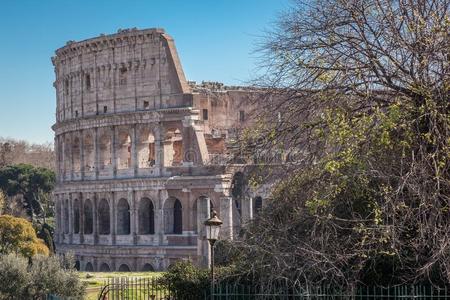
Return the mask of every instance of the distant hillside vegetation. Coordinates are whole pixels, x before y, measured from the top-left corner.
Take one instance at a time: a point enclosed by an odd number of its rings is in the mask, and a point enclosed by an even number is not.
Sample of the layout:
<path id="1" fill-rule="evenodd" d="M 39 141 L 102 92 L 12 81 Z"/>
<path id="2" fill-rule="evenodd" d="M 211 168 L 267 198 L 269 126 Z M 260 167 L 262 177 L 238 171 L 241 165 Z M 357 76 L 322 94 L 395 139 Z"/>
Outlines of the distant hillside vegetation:
<path id="1" fill-rule="evenodd" d="M 37 167 L 44 167 L 55 171 L 54 153 L 53 144 L 49 143 L 41 144 L 32 144 L 26 141 L 0 137 L 0 168 L 9 165 L 13 165 L 22 163 L 26 164 L 30 164 Z"/>

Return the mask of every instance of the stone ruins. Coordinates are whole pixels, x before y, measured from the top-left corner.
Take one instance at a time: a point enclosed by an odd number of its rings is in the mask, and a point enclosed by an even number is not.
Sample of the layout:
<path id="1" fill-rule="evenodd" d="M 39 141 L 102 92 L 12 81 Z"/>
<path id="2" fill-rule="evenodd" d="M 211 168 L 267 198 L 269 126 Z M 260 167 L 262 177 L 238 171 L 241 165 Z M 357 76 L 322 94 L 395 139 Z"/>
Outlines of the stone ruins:
<path id="1" fill-rule="evenodd" d="M 78 270 L 91 271 L 131 271 L 164 270 L 178 260 L 190 260 L 205 267 L 210 261 L 209 245 L 205 238 L 203 222 L 209 217 L 212 207 L 223 221 L 221 232 L 222 239 L 232 239 L 241 225 L 249 220 L 263 204 L 264 194 L 263 189 L 253 190 L 245 185 L 245 164 L 229 164 L 229 149 L 239 130 L 250 122 L 248 118 L 256 91 L 240 87 L 228 87 L 218 83 L 208 82 L 200 84 L 186 81 L 173 39 L 161 29 L 128 29 L 78 42 L 71 41 L 57 51 L 52 60 L 56 76 L 55 85 L 57 102 L 55 132 L 55 147 L 57 155 L 57 185 L 54 192 L 56 215 L 55 243 L 58 254 L 74 253 Z"/>

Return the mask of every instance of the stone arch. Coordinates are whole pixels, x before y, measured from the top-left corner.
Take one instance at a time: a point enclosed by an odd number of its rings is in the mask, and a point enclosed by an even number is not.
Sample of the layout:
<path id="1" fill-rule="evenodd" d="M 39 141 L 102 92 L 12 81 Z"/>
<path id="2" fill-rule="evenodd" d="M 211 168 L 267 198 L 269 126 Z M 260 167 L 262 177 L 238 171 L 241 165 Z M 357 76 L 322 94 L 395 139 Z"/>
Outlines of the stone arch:
<path id="1" fill-rule="evenodd" d="M 104 169 L 112 164 L 112 154 L 111 139 L 111 135 L 109 134 L 105 133 L 103 134 L 102 134 L 99 140 L 99 164 L 101 169 Z"/>
<path id="2" fill-rule="evenodd" d="M 63 145 L 63 156 L 64 174 L 66 174 L 66 175 L 71 172 L 71 168 L 70 170 L 71 164 L 71 145 L 70 140 L 68 136 L 66 136 Z"/>
<path id="3" fill-rule="evenodd" d="M 247 182 L 244 173 L 240 172 L 236 172 L 233 177 L 232 181 L 231 190 L 231 194 L 238 212 L 241 216 L 241 212 L 242 202 L 247 192 Z"/>
<path id="4" fill-rule="evenodd" d="M 106 235 L 110 234 L 110 207 L 108 201 L 105 199 L 101 199 L 99 204 L 98 207 L 98 226 L 99 226 L 98 230 L 99 234 L 104 235 Z"/>
<path id="5" fill-rule="evenodd" d="M 263 201 L 262 197 L 258 196 L 254 198 L 253 209 L 254 213 L 257 214 L 261 211 L 263 205 Z"/>
<path id="6" fill-rule="evenodd" d="M 74 234 L 79 234 L 80 230 L 80 206 L 79 208 L 80 203 L 78 199 L 74 199 L 73 204 L 73 230 Z"/>
<path id="7" fill-rule="evenodd" d="M 198 221 L 200 221 L 196 218 L 198 218 L 198 203 L 200 199 L 209 198 L 209 197 L 204 196 L 200 196 L 199 198 L 195 200 L 191 210 L 193 223 L 193 231 L 196 233 L 198 233 Z M 210 206 L 210 207 L 211 212 L 214 208 L 213 201 L 212 203 L 211 198 L 209 202 Z M 206 220 L 200 220 L 202 223 Z"/>
<path id="8" fill-rule="evenodd" d="M 85 171 L 94 171 L 95 169 L 95 160 L 94 141 L 93 136 L 89 133 L 87 133 L 84 137 L 83 149 L 84 153 L 84 157 Z"/>
<path id="9" fill-rule="evenodd" d="M 84 203 L 84 234 L 92 234 L 93 232 L 93 208 L 92 203 L 90 199 L 86 199 Z"/>
<path id="10" fill-rule="evenodd" d="M 80 271 L 80 262 L 81 261 L 77 260 L 75 262 L 74 268 L 78 271 Z"/>
<path id="11" fill-rule="evenodd" d="M 176 198 L 170 197 L 165 201 L 164 206 L 164 227 L 165 233 L 172 234 L 182 234 L 183 229 L 182 214 L 182 206 L 180 201 Z"/>
<path id="12" fill-rule="evenodd" d="M 64 156 L 64 143 L 61 138 L 60 140 L 58 137 L 57 145 L 57 149 L 55 149 L 57 156 L 57 167 L 60 174 L 64 174 L 64 160 L 63 162 Z"/>
<path id="13" fill-rule="evenodd" d="M 69 233 L 69 202 L 67 198 L 64 202 L 64 233 L 67 234 Z"/>
<path id="14" fill-rule="evenodd" d="M 58 231 L 62 233 L 64 229 L 63 228 L 62 223 L 61 221 L 63 216 L 62 215 L 62 211 L 61 202 L 59 199 L 56 203 L 56 223 L 58 230 Z"/>
<path id="15" fill-rule="evenodd" d="M 131 270 L 127 264 L 121 264 L 118 270 L 120 272 L 131 272 Z"/>
<path id="16" fill-rule="evenodd" d="M 100 265 L 99 272 L 110 272 L 111 270 L 108 264 L 107 263 L 103 263 Z"/>
<path id="17" fill-rule="evenodd" d="M 85 271 L 88 272 L 93 272 L 94 270 L 93 266 L 91 262 L 87 262 L 85 266 Z"/>
<path id="18" fill-rule="evenodd" d="M 147 168 L 151 167 L 155 165 L 156 154 L 155 147 L 155 139 L 154 135 L 150 129 L 146 128 L 140 132 L 139 139 L 139 143 L 137 144 L 138 162 L 139 168 Z"/>
<path id="19" fill-rule="evenodd" d="M 177 128 L 171 128 L 166 131 L 165 135 L 164 144 L 164 156 L 165 166 L 178 166 L 182 164 L 183 160 L 183 139 L 181 130 Z"/>
<path id="20" fill-rule="evenodd" d="M 129 204 L 127 200 L 123 198 L 121 198 L 118 203 L 117 208 L 117 234 L 120 235 L 126 235 L 130 234 L 130 208 Z"/>
<path id="21" fill-rule="evenodd" d="M 131 150 L 132 140 L 130 134 L 126 131 L 122 131 L 119 133 L 118 142 L 117 155 L 118 163 L 117 168 L 120 169 L 127 169 L 131 167 Z"/>
<path id="22" fill-rule="evenodd" d="M 151 265 L 153 264 L 147 263 L 141 268 L 141 271 L 146 272 L 154 272 L 155 270 L 153 266 Z"/>
<path id="23" fill-rule="evenodd" d="M 76 172 L 80 172 L 81 170 L 81 157 L 80 140 L 77 136 L 73 139 L 72 148 L 73 167 L 73 170 Z"/>
<path id="24" fill-rule="evenodd" d="M 142 198 L 140 202 L 139 209 L 139 234 L 153 234 L 155 233 L 154 228 L 154 206 L 152 201 L 148 198 Z"/>

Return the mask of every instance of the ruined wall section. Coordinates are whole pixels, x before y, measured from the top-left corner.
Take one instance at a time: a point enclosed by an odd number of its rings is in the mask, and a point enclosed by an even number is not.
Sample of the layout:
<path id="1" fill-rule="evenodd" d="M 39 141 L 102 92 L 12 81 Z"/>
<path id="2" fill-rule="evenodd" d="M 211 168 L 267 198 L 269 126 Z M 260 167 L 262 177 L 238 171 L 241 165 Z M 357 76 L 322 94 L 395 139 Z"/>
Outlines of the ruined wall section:
<path id="1" fill-rule="evenodd" d="M 190 85 L 194 92 L 194 109 L 199 110 L 199 118 L 202 122 L 202 130 L 209 155 L 212 159 L 212 163 L 220 163 L 226 161 L 229 150 L 228 148 L 238 137 L 241 131 L 255 121 L 255 108 L 257 97 L 261 96 L 260 91 L 249 89 L 230 88 L 218 83 L 210 84 L 204 83 L 201 85 Z M 219 160 L 213 160 L 219 157 Z"/>

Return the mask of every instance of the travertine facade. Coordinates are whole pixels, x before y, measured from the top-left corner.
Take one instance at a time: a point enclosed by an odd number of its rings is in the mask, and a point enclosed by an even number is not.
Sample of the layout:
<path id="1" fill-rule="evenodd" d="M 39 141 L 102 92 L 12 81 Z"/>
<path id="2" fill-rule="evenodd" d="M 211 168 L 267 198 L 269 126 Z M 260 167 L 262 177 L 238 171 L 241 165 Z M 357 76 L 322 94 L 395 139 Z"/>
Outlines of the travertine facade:
<path id="1" fill-rule="evenodd" d="M 204 238 L 203 223 L 209 216 L 212 205 L 223 221 L 222 238 L 232 238 L 241 223 L 251 219 L 253 212 L 262 203 L 261 192 L 243 190 L 242 165 L 227 165 L 227 146 L 242 126 L 246 125 L 253 91 L 240 88 L 228 88 L 216 83 L 197 85 L 186 81 L 172 38 L 160 29 L 136 30 L 132 29 L 79 42 L 68 42 L 66 46 L 57 50 L 52 60 L 55 67 L 57 104 L 55 131 L 55 147 L 57 155 L 57 186 L 54 192 L 56 207 L 56 244 L 58 253 L 74 252 L 79 269 L 88 271 L 129 270 L 163 270 L 178 259 L 191 259 L 201 266 L 209 263 L 209 248 Z"/>

